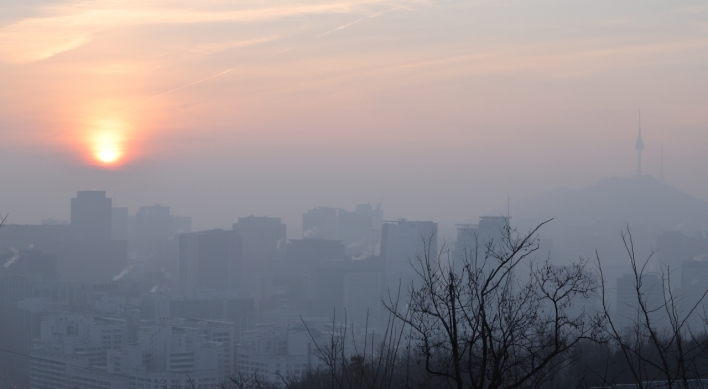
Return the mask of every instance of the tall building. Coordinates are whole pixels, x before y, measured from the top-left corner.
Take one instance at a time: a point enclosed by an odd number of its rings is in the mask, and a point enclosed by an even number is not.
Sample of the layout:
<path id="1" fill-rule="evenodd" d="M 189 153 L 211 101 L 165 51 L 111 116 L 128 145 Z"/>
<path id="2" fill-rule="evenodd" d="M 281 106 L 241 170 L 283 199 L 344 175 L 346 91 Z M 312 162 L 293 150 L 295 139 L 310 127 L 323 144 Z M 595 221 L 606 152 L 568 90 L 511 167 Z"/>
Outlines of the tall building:
<path id="1" fill-rule="evenodd" d="M 303 232 L 303 238 L 313 238 L 334 240 L 338 239 L 338 208 L 323 207 L 319 207 L 307 211 L 303 216 L 303 224 L 302 228 Z"/>
<path id="2" fill-rule="evenodd" d="M 71 198 L 71 225 L 78 239 L 107 240 L 111 240 L 112 224 L 112 200 L 106 197 L 106 191 L 79 191 L 76 198 Z"/>
<path id="3" fill-rule="evenodd" d="M 694 328 L 701 328 L 704 324 L 702 316 L 708 306 L 708 300 L 704 296 L 705 291 L 708 290 L 708 256 L 702 257 L 704 258 L 687 260 L 682 261 L 680 269 L 681 277 L 681 292 L 676 294 L 680 296 L 680 300 L 684 305 L 682 307 L 686 313 L 694 306 L 698 306 L 689 319 L 690 326 Z"/>
<path id="4" fill-rule="evenodd" d="M 242 238 L 233 231 L 216 230 L 212 230 L 179 235 L 179 274 L 180 286 L 183 292 L 192 295 L 199 290 L 236 291 L 242 287 L 242 265 L 243 251 Z"/>
<path id="5" fill-rule="evenodd" d="M 25 356 L 32 340 L 31 332 L 27 331 L 29 326 L 24 313 L 17 305 L 19 301 L 32 295 L 32 284 L 29 276 L 10 274 L 8 275 L 0 275 L 0 342 L 2 350 L 0 354 L 0 373 L 9 381 L 14 383 L 20 387 L 26 387 L 29 370 L 29 362 Z"/>
<path id="6" fill-rule="evenodd" d="M 641 113 L 640 111 L 639 116 L 638 137 L 635 144 L 635 149 L 637 152 L 638 160 L 637 171 L 637 175 L 640 176 L 642 175 L 642 158 L 641 154 L 644 149 L 644 145 L 641 134 Z"/>
<path id="7" fill-rule="evenodd" d="M 617 279 L 616 305 L 615 310 L 616 316 L 615 320 L 622 326 L 633 326 L 635 323 L 645 321 L 638 302 L 636 287 L 637 284 L 634 275 L 625 274 Z M 664 319 L 665 311 L 661 308 L 664 302 L 664 297 L 663 280 L 659 275 L 647 273 L 643 275 L 641 289 L 640 288 L 641 296 L 649 312 L 649 318 L 655 328 L 661 328 L 668 323 Z"/>
<path id="8" fill-rule="evenodd" d="M 508 236 L 510 217 L 500 216 L 481 216 L 478 224 L 461 224 L 457 225 L 457 238 L 454 246 L 453 259 L 458 261 L 465 257 L 470 259 L 475 255 L 480 256 L 484 256 L 487 246 L 492 249 L 499 251 L 503 250 L 508 240 Z"/>
<path id="9" fill-rule="evenodd" d="M 127 207 L 112 207 L 112 224 L 111 235 L 112 239 L 117 240 L 128 240 L 128 225 L 129 215 Z"/>
<path id="10" fill-rule="evenodd" d="M 380 207 L 374 208 L 368 204 L 358 204 L 353 212 L 345 210 L 339 210 L 338 217 L 338 238 L 344 243 L 347 254 L 360 258 L 364 258 L 373 255 L 378 255 L 380 247 L 376 247 L 380 244 L 383 221 L 383 212 Z"/>
<path id="11" fill-rule="evenodd" d="M 141 239 L 168 239 L 174 235 L 173 218 L 170 212 L 170 207 L 157 205 L 151 206 L 141 206 L 136 215 L 136 235 Z"/>
<path id="12" fill-rule="evenodd" d="M 347 314 L 347 320 L 360 325 L 372 325 L 378 323 L 382 317 L 381 312 L 382 308 L 381 303 L 382 295 L 383 273 L 380 266 L 380 262 L 378 258 L 375 260 L 353 261 L 351 267 L 345 271 L 343 282 L 343 307 Z"/>
<path id="13" fill-rule="evenodd" d="M 382 263 L 379 257 L 371 257 L 363 260 L 342 259 L 321 261 L 313 278 L 313 302 L 310 314 L 317 317 L 327 317 L 331 319 L 334 315 L 338 321 L 343 321 L 346 316 L 348 322 L 365 325 L 368 319 L 370 324 L 379 323 L 383 281 L 383 270 Z"/>
<path id="14" fill-rule="evenodd" d="M 409 221 L 402 219 L 398 221 L 384 222 L 381 245 L 381 256 L 383 263 L 385 276 L 384 287 L 384 294 L 387 289 L 396 294 L 400 283 L 402 293 L 406 292 L 411 282 L 418 279 L 413 267 L 419 264 L 418 260 L 427 257 L 436 261 L 437 249 L 437 223 L 429 221 Z"/>
<path id="15" fill-rule="evenodd" d="M 128 257 L 127 241 L 111 240 L 84 240 L 74 241 L 69 240 L 56 242 L 56 252 L 58 256 L 58 268 L 59 276 L 62 281 L 73 282 L 100 283 L 110 282 L 124 270 L 128 267 L 127 255 Z"/>
<path id="16" fill-rule="evenodd" d="M 344 209 L 324 207 L 312 209 L 303 215 L 303 239 L 320 239 L 339 240 L 343 242 L 348 255 L 362 258 L 372 255 L 378 255 L 383 221 L 383 212 L 380 208 L 380 205 L 375 208 L 368 204 L 358 204 L 353 212 Z"/>
<path id="17" fill-rule="evenodd" d="M 264 278 L 270 277 L 279 270 L 285 258 L 287 245 L 286 238 L 286 225 L 278 218 L 249 216 L 238 218 L 238 222 L 233 224 L 233 232 L 243 239 L 243 273 L 248 276 L 244 279 L 246 291 L 253 294 L 259 293 Z"/>
<path id="18" fill-rule="evenodd" d="M 291 271 L 304 274 L 313 274 L 321 263 L 325 261 L 340 260 L 346 258 L 345 248 L 342 242 L 338 240 L 318 239 L 291 239 L 288 244 L 287 262 Z"/>

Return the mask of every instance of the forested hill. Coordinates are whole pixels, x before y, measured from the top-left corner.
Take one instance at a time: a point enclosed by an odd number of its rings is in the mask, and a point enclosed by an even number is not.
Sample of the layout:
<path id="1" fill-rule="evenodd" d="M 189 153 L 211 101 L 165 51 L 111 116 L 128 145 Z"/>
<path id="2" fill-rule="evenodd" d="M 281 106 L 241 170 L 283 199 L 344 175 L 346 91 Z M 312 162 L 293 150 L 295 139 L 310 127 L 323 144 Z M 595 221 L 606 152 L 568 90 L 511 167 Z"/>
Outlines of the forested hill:
<path id="1" fill-rule="evenodd" d="M 554 224 L 559 225 L 586 226 L 600 225 L 609 226 L 641 225 L 666 230 L 680 230 L 689 235 L 702 230 L 708 223 L 708 202 L 697 198 L 682 191 L 651 176 L 617 177 L 602 180 L 594 185 L 578 189 L 560 189 L 531 196 L 512 203 L 512 212 L 513 220 L 523 224 L 555 218 Z"/>
<path id="2" fill-rule="evenodd" d="M 624 262 L 626 255 L 620 236 L 620 231 L 629 227 L 632 232 L 639 257 L 645 256 L 657 248 L 657 237 L 665 231 L 679 230 L 687 236 L 704 235 L 708 224 L 708 202 L 697 198 L 650 176 L 609 178 L 587 187 L 576 189 L 559 189 L 534 195 L 511 203 L 512 225 L 524 230 L 551 218 L 555 219 L 541 230 L 540 237 L 553 239 L 556 258 L 594 257 L 596 249 L 610 264 Z M 506 213 L 506 206 L 499 208 L 495 213 Z"/>

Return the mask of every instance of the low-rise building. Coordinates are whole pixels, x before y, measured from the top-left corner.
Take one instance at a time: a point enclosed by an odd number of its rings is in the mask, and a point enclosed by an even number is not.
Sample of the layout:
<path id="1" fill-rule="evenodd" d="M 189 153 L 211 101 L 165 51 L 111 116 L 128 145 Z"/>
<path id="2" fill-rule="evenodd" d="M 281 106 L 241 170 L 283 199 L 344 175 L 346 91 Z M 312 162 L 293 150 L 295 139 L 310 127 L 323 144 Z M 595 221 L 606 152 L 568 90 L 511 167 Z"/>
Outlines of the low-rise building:
<path id="1" fill-rule="evenodd" d="M 194 385 L 203 388 L 217 387 L 231 376 L 234 366 L 234 334 L 233 323 L 206 320 L 161 318 L 156 320 L 140 322 L 138 312 L 129 311 L 121 318 L 111 318 L 61 314 L 52 315 L 44 319 L 41 325 L 41 336 L 31 352 L 30 365 L 30 389 L 59 388 L 121 389 L 135 388 L 190 388 Z"/>
<path id="2" fill-rule="evenodd" d="M 296 325 L 288 327 L 266 324 L 258 325 L 257 329 L 245 332 L 237 349 L 237 373 L 245 377 L 253 377 L 263 381 L 274 383 L 282 383 L 288 380 L 300 379 L 307 370 L 320 366 L 320 361 L 316 354 L 316 345 L 312 338 L 311 333 L 304 325 Z"/>

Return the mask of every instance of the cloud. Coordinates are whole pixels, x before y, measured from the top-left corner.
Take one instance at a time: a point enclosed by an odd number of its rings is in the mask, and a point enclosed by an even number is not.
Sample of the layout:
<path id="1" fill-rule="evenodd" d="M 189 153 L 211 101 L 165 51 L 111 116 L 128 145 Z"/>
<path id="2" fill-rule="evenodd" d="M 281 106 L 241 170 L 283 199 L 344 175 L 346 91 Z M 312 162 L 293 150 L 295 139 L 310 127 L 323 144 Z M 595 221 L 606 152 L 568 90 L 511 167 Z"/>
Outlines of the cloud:
<path id="1" fill-rule="evenodd" d="M 223 42 L 213 43 L 207 43 L 199 45 L 191 50 L 193 52 L 197 54 L 204 55 L 212 54 L 229 50 L 234 48 L 250 46 L 273 41 L 278 39 L 281 37 L 277 35 L 273 36 L 246 40 L 240 40 Z"/>
<path id="2" fill-rule="evenodd" d="M 169 2 L 162 0 L 117 2 L 109 0 L 94 0 L 42 8 L 43 16 L 27 18 L 0 28 L 0 60 L 12 63 L 26 63 L 46 59 L 58 54 L 81 46 L 91 41 L 96 34 L 105 30 L 138 25 L 181 24 L 189 24 L 223 22 L 237 22 L 248 23 L 309 15 L 334 14 L 345 14 L 355 12 L 364 12 L 365 8 L 391 2 L 386 0 L 377 0 L 343 1 L 330 3 L 276 4 L 257 7 L 248 7 L 241 4 L 242 9 L 234 9 L 230 6 L 208 1 L 200 2 L 197 9 L 190 3 Z"/>

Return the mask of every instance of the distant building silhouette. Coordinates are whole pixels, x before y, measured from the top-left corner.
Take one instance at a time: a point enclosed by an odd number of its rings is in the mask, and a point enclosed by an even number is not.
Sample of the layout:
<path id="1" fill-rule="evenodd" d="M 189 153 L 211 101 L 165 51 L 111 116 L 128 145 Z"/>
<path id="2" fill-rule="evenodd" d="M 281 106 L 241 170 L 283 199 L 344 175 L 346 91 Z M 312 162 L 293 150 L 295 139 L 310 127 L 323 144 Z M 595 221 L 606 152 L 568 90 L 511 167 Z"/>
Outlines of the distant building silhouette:
<path id="1" fill-rule="evenodd" d="M 360 258 L 379 254 L 379 247 L 383 222 L 383 212 L 379 205 L 375 208 L 368 204 L 358 204 L 353 211 L 338 208 L 320 207 L 310 210 L 303 215 L 303 239 L 322 239 L 339 240 L 343 242 L 347 254 Z"/>
<path id="2" fill-rule="evenodd" d="M 697 305 L 699 306 L 689 319 L 690 325 L 694 328 L 702 328 L 704 324 L 702 316 L 708 306 L 708 300 L 704 297 L 704 293 L 708 290 L 708 256 L 701 259 L 692 259 L 682 261 L 680 270 L 681 276 L 681 301 L 684 305 L 683 308 L 685 312 Z"/>
<path id="3" fill-rule="evenodd" d="M 239 346 L 237 357 L 237 374 L 244 377 L 254 377 L 257 382 L 265 384 L 264 386 L 279 385 L 283 382 L 284 377 L 297 380 L 303 378 L 307 372 L 318 368 L 322 363 L 316 352 L 318 343 L 324 341 L 320 328 L 314 328 L 317 323 L 309 323 L 307 328 L 299 322 L 299 325 L 289 326 L 281 326 L 274 324 L 262 324 L 253 330 L 245 332 Z"/>
<path id="4" fill-rule="evenodd" d="M 112 221 L 111 235 L 112 239 L 117 240 L 128 240 L 128 224 L 129 216 L 127 207 L 112 207 L 112 212 L 111 223 Z"/>
<path id="5" fill-rule="evenodd" d="M 128 268 L 127 255 L 127 241 L 95 239 L 93 240 L 65 240 L 56 242 L 56 252 L 58 256 L 58 266 L 59 276 L 62 281 L 97 283 L 110 282 L 124 270 Z"/>
<path id="6" fill-rule="evenodd" d="M 233 224 L 233 231 L 243 239 L 243 274 L 248 275 L 244 279 L 246 291 L 255 294 L 259 292 L 264 278 L 271 277 L 275 274 L 285 258 L 287 245 L 286 238 L 286 225 L 282 223 L 280 218 L 248 216 L 238 218 L 238 222 Z"/>
<path id="7" fill-rule="evenodd" d="M 190 296 L 201 290 L 208 290 L 235 291 L 242 287 L 242 238 L 233 231 L 216 230 L 212 230 L 179 235 L 179 273 L 180 285 L 183 292 Z"/>
<path id="8" fill-rule="evenodd" d="M 637 151 L 638 159 L 637 171 L 637 175 L 640 176 L 642 175 L 642 159 L 641 155 L 643 150 L 644 150 L 644 144 L 642 139 L 641 128 L 641 113 L 640 111 L 639 116 L 638 137 L 636 142 L 635 145 L 635 150 Z"/>
<path id="9" fill-rule="evenodd" d="M 336 260 L 340 260 L 346 258 L 345 248 L 342 242 L 338 240 L 320 239 L 291 239 L 288 245 L 287 262 L 289 267 L 294 272 L 313 275 L 322 262 Z"/>
<path id="10" fill-rule="evenodd" d="M 36 389 L 52 387 L 75 388 L 117 389 L 156 387 L 215 387 L 229 377 L 234 368 L 234 340 L 232 323 L 217 321 L 161 318 L 151 321 L 140 321 L 129 312 L 125 318 L 103 317 L 62 313 L 52 315 L 42 319 L 40 337 L 31 351 L 30 388 Z"/>
<path id="11" fill-rule="evenodd" d="M 616 315 L 615 321 L 621 326 L 631 326 L 644 320 L 638 301 L 635 276 L 630 274 L 625 274 L 621 277 L 617 278 L 616 301 L 615 311 Z M 640 290 L 642 300 L 649 313 L 649 319 L 653 325 L 660 325 L 662 319 L 665 314 L 664 310 L 660 309 L 664 301 L 663 279 L 657 274 L 645 273 L 642 278 L 642 282 Z"/>
<path id="12" fill-rule="evenodd" d="M 458 224 L 457 239 L 454 246 L 453 257 L 454 261 L 460 261 L 465 258 L 472 259 L 474 255 L 484 257 L 487 244 L 491 248 L 498 251 L 504 248 L 500 246 L 505 244 L 507 237 L 507 231 L 510 226 L 510 217 L 506 216 L 481 216 L 478 224 Z"/>
<path id="13" fill-rule="evenodd" d="M 437 254 L 437 223 L 430 221 L 409 221 L 402 219 L 397 221 L 385 222 L 383 226 L 381 249 L 381 255 L 383 262 L 385 276 L 384 290 L 389 289 L 393 292 L 397 292 L 400 281 L 402 292 L 406 291 L 411 281 L 418 278 L 415 271 L 411 266 L 416 264 L 417 258 L 422 258 L 427 255 L 434 261 Z"/>
<path id="14" fill-rule="evenodd" d="M 380 261 L 376 258 L 364 260 L 353 261 L 345 272 L 343 282 L 343 307 L 346 313 L 349 321 L 363 325 L 367 324 L 371 325 L 379 322 L 381 318 L 381 307 L 383 274 Z"/>
<path id="15" fill-rule="evenodd" d="M 312 314 L 319 317 L 331 317 L 336 314 L 336 320 L 343 320 L 346 313 L 347 321 L 365 325 L 368 317 L 369 324 L 377 323 L 380 317 L 383 275 L 382 263 L 378 257 L 371 257 L 364 260 L 341 259 L 337 260 L 329 260 L 321 262 L 314 277 L 313 288 L 313 307 Z"/>
<path id="16" fill-rule="evenodd" d="M 173 222 L 173 217 L 170 213 L 170 207 L 157 205 L 151 206 L 141 206 L 136 215 L 136 235 L 141 239 L 167 239 L 171 237 L 175 234 L 175 230 Z"/>
<path id="17" fill-rule="evenodd" d="M 155 299 L 152 303 L 142 308 L 143 318 L 154 319 L 161 317 L 180 318 L 196 318 L 208 320 L 224 320 L 233 323 L 236 341 L 243 331 L 251 329 L 255 323 L 255 309 L 254 300 L 250 298 L 215 297 L 206 295 L 195 298 L 179 298 L 169 295 Z"/>
<path id="18" fill-rule="evenodd" d="M 71 198 L 71 225 L 78 239 L 87 240 L 91 239 L 110 240 L 112 227 L 112 200 L 106 197 L 106 191 L 79 191 L 76 198 Z"/>
<path id="19" fill-rule="evenodd" d="M 319 207 L 307 211 L 303 216 L 303 238 L 308 238 L 327 239 L 334 240 L 338 239 L 338 208 L 323 207 Z"/>

